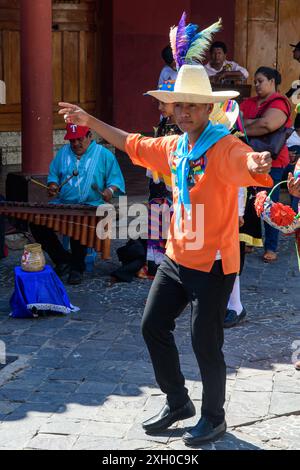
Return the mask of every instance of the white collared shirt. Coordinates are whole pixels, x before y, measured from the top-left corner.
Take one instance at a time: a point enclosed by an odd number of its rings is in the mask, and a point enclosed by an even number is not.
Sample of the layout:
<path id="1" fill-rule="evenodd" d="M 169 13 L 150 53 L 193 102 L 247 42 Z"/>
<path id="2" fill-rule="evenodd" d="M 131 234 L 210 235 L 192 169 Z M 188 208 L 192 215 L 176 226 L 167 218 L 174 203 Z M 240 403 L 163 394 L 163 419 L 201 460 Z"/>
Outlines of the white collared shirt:
<path id="1" fill-rule="evenodd" d="M 223 64 L 223 67 L 219 70 L 217 70 L 211 66 L 210 62 L 209 62 L 204 66 L 208 75 L 213 76 L 222 71 L 231 71 L 233 72 L 240 71 L 246 80 L 249 76 L 249 74 L 247 70 L 235 62 L 233 61 L 229 61 L 225 60 Z"/>

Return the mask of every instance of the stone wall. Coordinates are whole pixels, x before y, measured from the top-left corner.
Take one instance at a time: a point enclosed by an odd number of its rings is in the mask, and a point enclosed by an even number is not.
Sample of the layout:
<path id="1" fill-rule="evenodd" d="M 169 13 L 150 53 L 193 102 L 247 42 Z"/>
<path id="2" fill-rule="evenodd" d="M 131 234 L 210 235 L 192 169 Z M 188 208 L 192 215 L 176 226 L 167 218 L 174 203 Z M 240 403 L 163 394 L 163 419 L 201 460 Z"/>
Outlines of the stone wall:
<path id="1" fill-rule="evenodd" d="M 21 132 L 0 132 L 0 157 L 2 156 L 0 163 L 4 166 L 9 165 L 14 165 L 22 163 L 21 149 Z M 65 130 L 55 130 L 53 133 L 53 155 L 55 155 L 59 148 L 66 143 L 64 140 Z M 100 142 L 101 140 L 98 135 L 94 133 L 94 137 L 97 142 Z M 106 146 L 110 149 L 114 154 L 114 149 L 110 146 Z"/>
<path id="2" fill-rule="evenodd" d="M 0 132 L 0 152 L 1 158 L 0 165 L 2 164 L 4 166 L 11 164 L 17 164 L 21 163 L 21 137 L 19 132 Z"/>

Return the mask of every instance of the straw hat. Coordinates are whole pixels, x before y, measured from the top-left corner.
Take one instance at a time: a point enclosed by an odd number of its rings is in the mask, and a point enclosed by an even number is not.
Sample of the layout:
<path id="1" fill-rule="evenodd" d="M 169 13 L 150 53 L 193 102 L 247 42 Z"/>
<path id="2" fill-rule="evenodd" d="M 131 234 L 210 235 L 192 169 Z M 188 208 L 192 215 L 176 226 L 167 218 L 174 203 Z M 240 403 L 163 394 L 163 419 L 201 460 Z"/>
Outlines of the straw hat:
<path id="1" fill-rule="evenodd" d="M 203 104 L 223 102 L 236 97 L 240 94 L 235 91 L 231 91 L 213 92 L 211 86 L 209 78 L 205 69 L 202 65 L 183 65 L 180 69 L 175 84 L 174 91 L 164 91 L 162 90 L 148 91 L 147 94 L 163 102 L 168 103 L 182 102 L 189 103 L 205 103 Z"/>

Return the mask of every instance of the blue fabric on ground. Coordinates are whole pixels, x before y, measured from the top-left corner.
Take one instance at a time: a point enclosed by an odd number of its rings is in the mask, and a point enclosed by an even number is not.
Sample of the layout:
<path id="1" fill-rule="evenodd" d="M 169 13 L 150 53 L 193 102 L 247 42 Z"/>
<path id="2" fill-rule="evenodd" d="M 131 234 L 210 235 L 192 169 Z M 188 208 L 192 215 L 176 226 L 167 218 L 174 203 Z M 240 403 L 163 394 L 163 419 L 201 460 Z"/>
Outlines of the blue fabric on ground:
<path id="1" fill-rule="evenodd" d="M 50 266 L 46 265 L 43 271 L 35 272 L 25 272 L 19 267 L 15 267 L 15 290 L 10 300 L 10 304 L 12 311 L 11 316 L 15 318 L 33 318 L 32 309 L 48 311 L 58 313 L 70 313 L 73 308 L 70 302 L 68 295 L 62 282 Z"/>

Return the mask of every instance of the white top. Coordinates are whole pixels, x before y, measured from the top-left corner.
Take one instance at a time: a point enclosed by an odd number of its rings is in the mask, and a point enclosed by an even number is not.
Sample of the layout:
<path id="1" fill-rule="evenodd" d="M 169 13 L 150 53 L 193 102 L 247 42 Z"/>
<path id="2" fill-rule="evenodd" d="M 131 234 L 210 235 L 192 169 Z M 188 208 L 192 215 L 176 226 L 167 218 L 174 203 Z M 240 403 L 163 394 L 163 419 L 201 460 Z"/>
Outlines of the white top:
<path id="1" fill-rule="evenodd" d="M 238 207 L 239 217 L 243 217 L 245 212 L 245 208 L 246 202 L 247 192 L 246 188 L 242 187 L 239 188 L 238 197 Z"/>
<path id="2" fill-rule="evenodd" d="M 229 61 L 225 60 L 221 69 L 217 70 L 211 66 L 209 61 L 205 66 L 204 66 L 208 75 L 209 76 L 213 76 L 222 71 L 229 71 L 235 72 L 237 71 L 241 72 L 245 79 L 249 78 L 249 74 L 247 70 L 235 62 L 233 61 Z"/>
<path id="3" fill-rule="evenodd" d="M 296 145 L 300 146 L 300 137 L 295 130 L 288 139 L 286 143 L 287 147 L 295 146 Z"/>
<path id="4" fill-rule="evenodd" d="M 168 80 L 175 81 L 177 77 L 178 73 L 177 71 L 170 67 L 171 66 L 165 65 L 167 66 L 164 66 L 160 74 L 159 80 L 158 83 L 158 88 L 164 82 Z"/>

